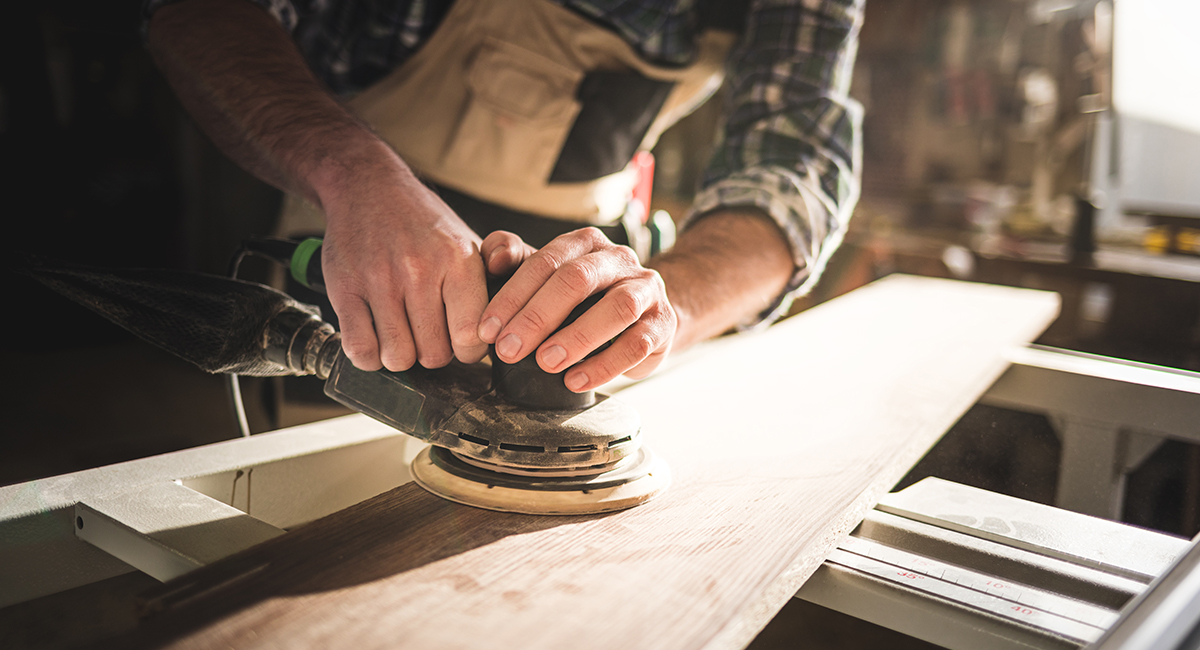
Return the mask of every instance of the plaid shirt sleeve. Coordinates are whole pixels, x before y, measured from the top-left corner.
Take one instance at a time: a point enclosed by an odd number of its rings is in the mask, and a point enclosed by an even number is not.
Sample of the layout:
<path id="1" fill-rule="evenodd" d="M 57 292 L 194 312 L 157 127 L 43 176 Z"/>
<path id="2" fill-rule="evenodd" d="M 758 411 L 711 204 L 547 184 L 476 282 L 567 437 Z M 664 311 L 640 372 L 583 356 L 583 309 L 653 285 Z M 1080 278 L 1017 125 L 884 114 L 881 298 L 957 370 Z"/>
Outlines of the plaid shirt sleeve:
<path id="1" fill-rule="evenodd" d="M 743 329 L 768 324 L 785 314 L 794 298 L 807 292 L 817 280 L 827 260 L 842 239 L 858 196 L 861 167 L 861 106 L 847 96 L 865 0 L 755 0 L 749 15 L 743 39 L 730 58 L 729 93 L 723 137 L 707 169 L 702 185 L 683 227 L 701 215 L 726 207 L 758 207 L 767 213 L 779 226 L 789 242 L 796 270 L 785 290 L 770 308 Z"/>

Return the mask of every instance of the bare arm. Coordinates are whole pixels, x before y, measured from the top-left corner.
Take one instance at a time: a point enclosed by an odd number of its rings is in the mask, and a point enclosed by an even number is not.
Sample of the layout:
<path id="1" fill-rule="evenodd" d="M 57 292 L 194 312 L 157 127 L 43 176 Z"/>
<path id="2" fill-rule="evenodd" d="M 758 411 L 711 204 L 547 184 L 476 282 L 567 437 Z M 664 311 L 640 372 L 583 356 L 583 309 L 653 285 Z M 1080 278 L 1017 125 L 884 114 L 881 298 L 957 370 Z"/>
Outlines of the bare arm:
<path id="1" fill-rule="evenodd" d="M 323 257 L 331 301 L 342 320 L 345 351 L 360 368 L 405 369 L 417 361 L 429 368 L 446 364 L 453 352 L 463 362 L 480 359 L 487 343 L 496 343 L 499 356 L 509 362 L 534 352 L 543 368 L 554 373 L 575 364 L 599 345 L 617 336 L 614 346 L 569 371 L 565 382 L 574 390 L 588 390 L 626 372 L 633 376 L 646 376 L 670 352 L 715 335 L 761 311 L 782 290 L 794 270 L 787 244 L 775 224 L 753 209 L 723 210 L 709 214 L 682 234 L 674 250 L 643 268 L 628 249 L 612 244 L 592 228 L 565 235 L 536 253 L 510 233 L 493 235 L 478 254 L 479 241 L 441 201 L 418 182 L 404 162 L 321 88 L 288 36 L 265 12 L 243 0 L 186 0 L 159 10 L 150 24 L 150 49 L 187 107 L 217 144 L 238 162 L 268 182 L 304 196 L 324 209 L 329 223 Z M 484 313 L 483 259 L 488 259 L 492 272 L 506 272 L 525 262 Z M 606 291 L 604 300 L 573 325 L 551 336 L 554 328 L 574 306 L 596 291 Z"/>
<path id="2" fill-rule="evenodd" d="M 430 368 L 446 364 L 453 355 L 466 362 L 479 360 L 487 349 L 475 333 L 486 300 L 483 265 L 478 253 L 479 239 L 445 204 L 417 180 L 405 162 L 324 90 L 287 34 L 265 11 L 243 0 L 188 0 L 160 8 L 151 20 L 148 46 L 189 112 L 220 148 L 245 168 L 276 187 L 302 195 L 324 210 L 329 224 L 322 256 L 330 299 L 341 320 L 345 353 L 361 368 L 403 370 L 418 362 Z"/>
<path id="3" fill-rule="evenodd" d="M 191 0 L 165 6 L 153 15 L 148 35 L 149 50 L 191 115 L 222 150 L 245 169 L 281 189 L 297 193 L 320 205 L 317 179 L 347 153 L 338 149 L 374 148 L 378 140 L 331 97 L 313 75 L 288 35 L 263 9 L 243 0 Z"/>
<path id="4" fill-rule="evenodd" d="M 662 274 L 672 304 L 678 314 L 679 326 L 672 348 L 679 350 L 722 333 L 739 324 L 744 323 L 771 306 L 795 271 L 791 254 L 782 233 L 770 218 L 753 208 L 736 208 L 717 211 L 702 218 L 682 233 L 673 249 L 649 262 L 648 266 Z"/>

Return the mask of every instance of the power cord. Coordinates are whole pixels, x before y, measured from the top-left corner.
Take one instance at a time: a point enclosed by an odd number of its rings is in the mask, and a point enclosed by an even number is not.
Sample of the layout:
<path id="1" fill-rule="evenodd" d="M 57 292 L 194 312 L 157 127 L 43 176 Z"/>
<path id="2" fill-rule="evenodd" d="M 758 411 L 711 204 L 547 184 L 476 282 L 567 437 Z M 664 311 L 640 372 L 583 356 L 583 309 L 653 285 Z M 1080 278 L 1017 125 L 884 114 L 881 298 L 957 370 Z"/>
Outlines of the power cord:
<path id="1" fill-rule="evenodd" d="M 226 382 L 231 403 L 239 431 L 242 437 L 247 437 L 251 436 L 246 413 L 239 378 L 236 373 L 229 373 Z M 230 278 L 237 279 L 240 266 L 242 261 L 250 251 L 247 245 L 243 243 L 231 261 L 228 272 Z"/>
<path id="2" fill-rule="evenodd" d="M 241 263 L 247 255 L 251 255 L 273 261 L 282 265 L 290 270 L 293 277 L 304 286 L 317 291 L 324 292 L 324 288 L 321 267 L 321 239 L 311 238 L 300 241 L 271 237 L 253 237 L 244 241 L 231 261 L 228 271 L 228 276 L 233 279 L 237 279 Z M 242 437 L 249 437 L 250 433 L 238 375 L 230 373 L 227 377 L 227 383 L 233 408 Z"/>

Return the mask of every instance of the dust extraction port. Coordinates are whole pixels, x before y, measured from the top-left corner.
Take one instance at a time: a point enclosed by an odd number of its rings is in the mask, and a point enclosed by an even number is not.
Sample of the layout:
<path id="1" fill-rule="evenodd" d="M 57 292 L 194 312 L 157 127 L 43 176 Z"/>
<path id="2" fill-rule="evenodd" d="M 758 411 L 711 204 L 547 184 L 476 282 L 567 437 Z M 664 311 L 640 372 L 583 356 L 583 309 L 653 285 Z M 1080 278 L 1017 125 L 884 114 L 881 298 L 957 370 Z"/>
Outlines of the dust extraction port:
<path id="1" fill-rule="evenodd" d="M 457 433 L 458 437 L 463 440 L 477 444 L 485 447 L 491 445 L 489 440 L 463 433 Z"/>
<path id="2" fill-rule="evenodd" d="M 525 445 L 509 443 L 502 443 L 498 445 L 501 450 L 528 452 L 544 452 L 545 448 L 541 446 Z"/>
<path id="3" fill-rule="evenodd" d="M 578 452 L 598 450 L 598 446 L 594 444 L 579 444 L 581 445 L 560 446 L 556 449 L 560 453 Z"/>

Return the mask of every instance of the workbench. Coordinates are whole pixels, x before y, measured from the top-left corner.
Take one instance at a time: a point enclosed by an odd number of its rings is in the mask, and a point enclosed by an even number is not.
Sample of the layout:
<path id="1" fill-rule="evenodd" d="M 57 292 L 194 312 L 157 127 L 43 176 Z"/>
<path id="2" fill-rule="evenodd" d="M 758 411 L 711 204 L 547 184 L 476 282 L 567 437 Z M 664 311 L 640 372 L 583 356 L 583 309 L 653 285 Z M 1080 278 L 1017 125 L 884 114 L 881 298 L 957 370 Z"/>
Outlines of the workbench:
<path id="1" fill-rule="evenodd" d="M 410 483 L 403 463 L 418 450 L 415 442 L 359 415 L 0 489 L 0 605 L 17 603 L 138 569 L 169 581 L 143 595 L 143 619 L 114 638 L 93 638 L 97 646 L 242 647 L 304 647 L 737 648 L 749 643 L 878 501 L 1007 368 L 1006 354 L 1034 339 L 1057 314 L 1058 300 L 1050 293 L 894 275 L 758 333 L 722 339 L 680 355 L 654 377 L 619 390 L 618 396 L 640 412 L 646 441 L 671 467 L 674 483 L 662 497 L 630 510 L 597 516 L 541 517 L 490 512 L 443 501 Z M 27 630 L 0 627 L 0 646 L 17 647 L 31 643 Z"/>

